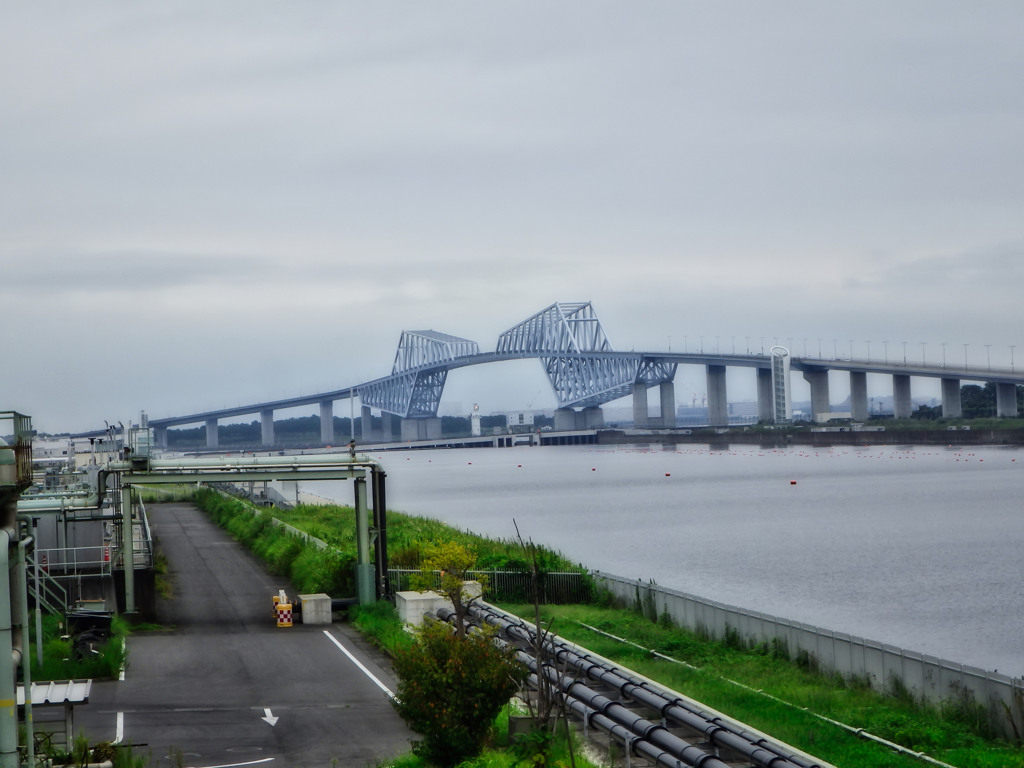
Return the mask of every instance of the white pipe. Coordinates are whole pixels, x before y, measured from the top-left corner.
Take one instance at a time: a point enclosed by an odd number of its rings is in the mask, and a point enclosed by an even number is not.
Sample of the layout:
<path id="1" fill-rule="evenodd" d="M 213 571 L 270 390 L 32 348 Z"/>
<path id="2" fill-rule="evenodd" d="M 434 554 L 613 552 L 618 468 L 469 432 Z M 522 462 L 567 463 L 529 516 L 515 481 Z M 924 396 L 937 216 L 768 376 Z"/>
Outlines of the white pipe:
<path id="1" fill-rule="evenodd" d="M 379 462 L 364 455 L 351 456 L 347 454 L 313 454 L 311 455 L 215 457 L 164 459 L 149 459 L 148 466 L 138 471 L 147 472 L 222 470 L 253 468 L 279 468 L 283 467 L 306 468 L 351 468 L 380 467 Z M 118 461 L 109 463 L 107 468 L 112 471 L 129 472 L 136 470 L 131 461 Z"/>

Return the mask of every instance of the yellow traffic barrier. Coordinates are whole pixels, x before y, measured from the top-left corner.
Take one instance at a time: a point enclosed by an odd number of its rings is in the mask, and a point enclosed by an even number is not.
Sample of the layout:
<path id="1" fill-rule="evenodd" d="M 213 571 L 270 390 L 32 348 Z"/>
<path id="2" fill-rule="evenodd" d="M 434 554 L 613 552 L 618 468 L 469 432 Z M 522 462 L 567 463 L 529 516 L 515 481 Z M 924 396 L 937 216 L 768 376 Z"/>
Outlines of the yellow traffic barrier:
<path id="1" fill-rule="evenodd" d="M 280 589 L 278 593 L 272 597 L 273 603 L 273 615 L 277 622 L 278 627 L 292 627 L 292 606 L 284 589 Z"/>

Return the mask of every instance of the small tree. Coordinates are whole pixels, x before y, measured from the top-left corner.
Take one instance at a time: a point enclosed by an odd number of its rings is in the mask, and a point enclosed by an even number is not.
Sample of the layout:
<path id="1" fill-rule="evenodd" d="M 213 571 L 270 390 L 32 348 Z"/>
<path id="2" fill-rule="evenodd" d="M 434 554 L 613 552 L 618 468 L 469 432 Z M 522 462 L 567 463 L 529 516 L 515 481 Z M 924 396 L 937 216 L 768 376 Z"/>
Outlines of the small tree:
<path id="1" fill-rule="evenodd" d="M 540 588 L 541 572 L 538 555 L 538 548 L 532 540 L 524 541 L 517 524 L 513 519 L 517 538 L 530 564 L 531 582 L 531 595 L 533 606 L 535 633 L 532 640 L 532 653 L 538 664 L 537 689 L 535 700 L 528 696 L 524 697 L 532 722 L 532 733 L 519 750 L 520 756 L 539 766 L 548 765 L 559 719 L 565 723 L 566 743 L 570 765 L 575 767 L 575 758 L 565 705 L 565 700 L 558 685 L 551 681 L 542 671 L 543 664 L 551 664 L 562 678 L 566 676 L 566 667 L 560 667 L 550 651 L 551 622 L 543 624 L 541 613 L 541 593 Z"/>
<path id="2" fill-rule="evenodd" d="M 463 637 L 466 632 L 464 620 L 471 604 L 481 597 L 470 593 L 466 588 L 469 572 L 476 563 L 476 552 L 458 543 L 450 542 L 436 542 L 425 547 L 425 553 L 421 565 L 421 571 L 411 579 L 412 588 L 421 591 L 434 590 L 434 572 L 441 571 L 440 586 L 436 590 L 451 602 L 456 619 L 455 628 L 458 636 Z M 482 588 L 486 587 L 486 578 L 479 578 Z"/>
<path id="3" fill-rule="evenodd" d="M 413 749 L 416 754 L 441 766 L 453 766 L 479 753 L 494 721 L 503 706 L 517 690 L 527 673 L 526 668 L 516 661 L 514 649 L 497 647 L 489 632 L 455 635 L 447 624 L 429 623 L 418 630 L 418 641 L 412 649 L 398 652 L 393 665 L 400 680 L 394 704 L 400 716 L 424 739 Z"/>

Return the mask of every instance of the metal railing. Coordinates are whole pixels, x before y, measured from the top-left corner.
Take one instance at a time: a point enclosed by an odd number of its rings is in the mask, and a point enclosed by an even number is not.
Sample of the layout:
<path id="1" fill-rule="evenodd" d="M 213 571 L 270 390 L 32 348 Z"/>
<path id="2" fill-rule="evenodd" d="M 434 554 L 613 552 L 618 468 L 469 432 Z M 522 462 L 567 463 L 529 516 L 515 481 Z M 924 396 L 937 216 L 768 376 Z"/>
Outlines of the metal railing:
<path id="1" fill-rule="evenodd" d="M 66 612 L 68 605 L 68 591 L 38 563 L 36 559 L 38 552 L 34 556 L 29 556 L 27 560 L 29 588 L 31 596 L 36 600 L 39 606 L 48 613 L 56 615 L 62 615 Z"/>
<path id="2" fill-rule="evenodd" d="M 35 554 L 42 571 L 53 578 L 109 576 L 112 571 L 112 544 L 68 548 L 38 549 Z"/>
<path id="3" fill-rule="evenodd" d="M 575 604 L 591 602 L 593 595 L 593 582 L 589 575 L 581 572 L 548 572 L 539 574 L 538 584 L 541 604 Z M 529 603 L 533 601 L 533 579 L 531 573 L 522 571 L 488 571 L 470 571 L 467 575 L 469 579 L 486 578 L 486 595 L 490 602 Z M 406 591 L 410 589 L 410 580 L 415 575 L 419 575 L 422 571 L 415 569 L 388 569 L 389 578 L 393 591 Z M 433 585 L 436 589 L 440 584 L 440 572 L 435 570 Z"/>

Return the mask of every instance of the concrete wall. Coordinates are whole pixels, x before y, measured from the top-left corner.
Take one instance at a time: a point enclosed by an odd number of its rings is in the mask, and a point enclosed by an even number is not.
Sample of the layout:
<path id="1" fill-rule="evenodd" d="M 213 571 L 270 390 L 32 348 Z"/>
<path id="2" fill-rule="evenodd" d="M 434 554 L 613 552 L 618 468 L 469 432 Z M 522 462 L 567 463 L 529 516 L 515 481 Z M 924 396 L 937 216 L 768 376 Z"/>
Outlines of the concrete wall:
<path id="1" fill-rule="evenodd" d="M 774 639 L 784 642 L 792 659 L 802 652 L 812 657 L 823 671 L 834 671 L 844 676 L 867 680 L 877 690 L 884 692 L 895 678 L 916 695 L 934 704 L 967 695 L 986 708 L 993 725 L 1008 739 L 1018 738 L 1024 731 L 1024 680 L 928 656 L 878 642 L 727 605 L 648 583 L 597 572 L 596 582 L 610 591 L 621 604 L 652 606 L 658 616 L 667 613 L 678 626 L 706 632 L 714 638 L 723 639 L 727 630 L 737 632 L 749 644 L 771 643 Z"/>

